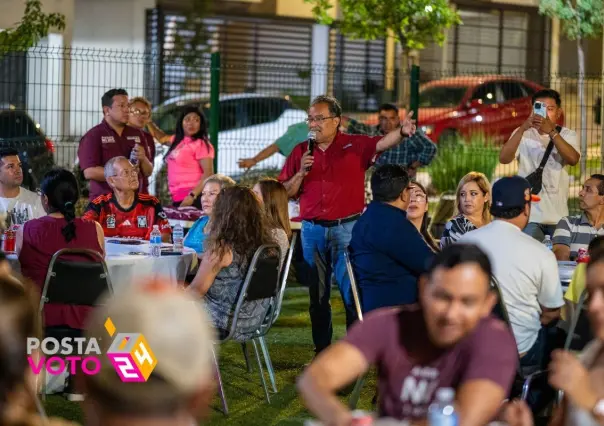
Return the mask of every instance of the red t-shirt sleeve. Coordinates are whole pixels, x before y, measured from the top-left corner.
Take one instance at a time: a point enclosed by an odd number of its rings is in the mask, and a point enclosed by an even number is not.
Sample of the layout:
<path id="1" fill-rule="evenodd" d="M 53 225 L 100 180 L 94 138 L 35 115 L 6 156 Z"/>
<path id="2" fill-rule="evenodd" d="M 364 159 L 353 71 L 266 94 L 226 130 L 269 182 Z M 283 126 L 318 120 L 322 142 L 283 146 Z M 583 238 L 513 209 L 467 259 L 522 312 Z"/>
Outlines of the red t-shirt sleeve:
<path id="1" fill-rule="evenodd" d="M 353 142 L 357 148 L 362 160 L 362 164 L 364 164 L 365 168 L 369 168 L 373 164 L 374 158 L 376 155 L 376 149 L 377 143 L 384 137 L 382 136 L 353 135 L 350 137 L 354 138 Z"/>
<path id="2" fill-rule="evenodd" d="M 461 379 L 460 383 L 473 380 L 484 379 L 489 380 L 499 385 L 507 392 L 509 391 L 513 382 L 517 370 L 518 358 L 517 347 L 513 336 L 508 328 L 503 322 L 493 319 L 488 319 L 489 324 L 485 326 L 481 325 L 479 330 L 474 335 L 470 344 L 466 367 Z"/>
<path id="3" fill-rule="evenodd" d="M 303 153 L 308 150 L 306 141 L 302 143 L 298 144 L 287 158 L 282 170 L 278 178 L 279 182 L 285 182 L 291 179 L 300 169 L 300 164 Z"/>
<path id="4" fill-rule="evenodd" d="M 93 167 L 103 167 L 102 156 L 102 144 L 98 133 L 93 129 L 84 135 L 80 141 L 78 149 L 78 153 L 79 165 L 82 170 Z"/>
<path id="5" fill-rule="evenodd" d="M 171 226 L 168 220 L 167 216 L 158 200 L 157 201 L 154 206 L 155 212 L 155 220 L 154 224 L 158 225 L 161 233 L 171 235 Z"/>
<path id="6" fill-rule="evenodd" d="M 396 309 L 379 309 L 368 314 L 364 317 L 364 321 L 358 321 L 351 327 L 343 341 L 357 348 L 363 355 L 369 364 L 375 364 L 382 356 L 384 350 L 389 343 L 389 339 L 391 335 L 390 331 L 395 327 L 396 329 L 398 318 Z"/>

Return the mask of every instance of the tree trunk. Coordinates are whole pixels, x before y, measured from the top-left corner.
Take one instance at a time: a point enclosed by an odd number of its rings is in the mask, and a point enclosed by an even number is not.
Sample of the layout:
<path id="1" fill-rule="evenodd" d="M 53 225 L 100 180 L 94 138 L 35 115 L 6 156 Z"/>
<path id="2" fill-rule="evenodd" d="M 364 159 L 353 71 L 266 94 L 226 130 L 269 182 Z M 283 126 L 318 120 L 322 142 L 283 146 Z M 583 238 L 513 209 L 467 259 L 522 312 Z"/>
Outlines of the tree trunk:
<path id="1" fill-rule="evenodd" d="M 408 52 L 401 44 L 401 52 L 399 64 L 398 80 L 399 82 L 398 87 L 397 102 L 400 106 L 404 106 L 408 104 L 409 98 L 410 89 L 409 74 L 410 76 L 409 69 L 410 69 Z"/>
<path id="2" fill-rule="evenodd" d="M 581 157 L 580 161 L 581 183 L 585 178 L 587 173 L 586 169 L 587 163 L 587 107 L 585 103 L 585 89 L 584 85 L 585 71 L 585 64 L 584 53 L 582 43 L 582 38 L 577 38 L 577 47 L 579 66 L 578 89 L 580 112 L 580 137 Z"/>

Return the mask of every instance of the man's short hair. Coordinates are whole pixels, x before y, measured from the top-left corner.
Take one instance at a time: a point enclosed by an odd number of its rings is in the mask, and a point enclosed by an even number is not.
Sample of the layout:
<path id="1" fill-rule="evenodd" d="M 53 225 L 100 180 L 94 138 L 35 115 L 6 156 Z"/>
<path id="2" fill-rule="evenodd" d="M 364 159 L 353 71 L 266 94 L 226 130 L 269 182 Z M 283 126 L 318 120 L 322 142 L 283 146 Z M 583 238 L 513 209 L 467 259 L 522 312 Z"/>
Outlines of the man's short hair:
<path id="1" fill-rule="evenodd" d="M 502 210 L 497 210 L 495 213 L 492 208 L 491 212 L 494 218 L 503 219 L 513 219 L 521 215 L 524 211 L 524 207 L 520 208 L 521 207 L 515 207 L 510 209 Z"/>
<path id="2" fill-rule="evenodd" d="M 409 176 L 404 166 L 397 164 L 386 164 L 378 167 L 374 172 L 371 178 L 371 186 L 374 200 L 381 202 L 391 202 L 396 200 L 404 190 L 408 187 L 410 180 Z"/>
<path id="3" fill-rule="evenodd" d="M 112 107 L 113 103 L 113 98 L 116 96 L 124 95 L 122 96 L 128 96 L 128 92 L 124 89 L 120 88 L 116 89 L 112 89 L 106 92 L 102 97 L 102 107 Z"/>
<path id="4" fill-rule="evenodd" d="M 597 252 L 604 251 L 604 236 L 600 235 L 601 236 L 597 236 L 589 243 L 588 247 L 588 251 L 590 254 L 590 256 L 596 254 Z"/>
<path id="5" fill-rule="evenodd" d="M 107 161 L 107 162 L 104 167 L 104 175 L 105 179 L 109 178 L 110 177 L 116 176 L 115 167 L 115 163 L 116 163 L 121 160 L 124 160 L 129 161 L 126 157 L 122 156 L 116 156 Z"/>
<path id="6" fill-rule="evenodd" d="M 561 99 L 560 94 L 556 90 L 550 89 L 545 89 L 537 91 L 533 94 L 532 99 L 532 104 L 534 104 L 537 99 L 546 98 L 550 98 L 555 100 L 557 106 L 560 107 L 561 105 Z"/>
<path id="7" fill-rule="evenodd" d="M 380 112 L 383 111 L 392 111 L 398 114 L 399 110 L 397 106 L 391 103 L 385 103 L 380 106 L 378 111 Z"/>
<path id="8" fill-rule="evenodd" d="M 151 102 L 144 97 L 138 96 L 140 97 L 135 97 L 129 100 L 129 106 L 133 106 L 136 103 L 142 103 L 146 105 L 149 110 L 153 109 L 152 108 L 152 106 Z"/>
<path id="9" fill-rule="evenodd" d="M 482 271 L 487 275 L 490 282 L 492 275 L 492 268 L 491 263 L 486 253 L 480 249 L 477 245 L 471 244 L 454 244 L 448 246 L 435 256 L 428 267 L 427 273 L 429 276 L 438 268 L 452 269 L 461 265 L 471 263 L 477 264 Z"/>
<path id="10" fill-rule="evenodd" d="M 598 189 L 598 195 L 603 196 L 604 196 L 604 174 L 592 174 L 590 177 L 590 179 L 596 179 L 600 182 L 597 187 Z"/>
<path id="11" fill-rule="evenodd" d="M 0 149 L 0 160 L 4 158 L 4 157 L 13 156 L 19 156 L 19 152 L 15 149 L 11 148 L 4 148 Z"/>
<path id="12" fill-rule="evenodd" d="M 330 96 L 326 95 L 320 95 L 313 99 L 310 106 L 313 106 L 319 104 L 327 104 L 331 116 L 338 117 L 338 118 L 342 116 L 342 110 L 341 106 L 335 97 Z"/>

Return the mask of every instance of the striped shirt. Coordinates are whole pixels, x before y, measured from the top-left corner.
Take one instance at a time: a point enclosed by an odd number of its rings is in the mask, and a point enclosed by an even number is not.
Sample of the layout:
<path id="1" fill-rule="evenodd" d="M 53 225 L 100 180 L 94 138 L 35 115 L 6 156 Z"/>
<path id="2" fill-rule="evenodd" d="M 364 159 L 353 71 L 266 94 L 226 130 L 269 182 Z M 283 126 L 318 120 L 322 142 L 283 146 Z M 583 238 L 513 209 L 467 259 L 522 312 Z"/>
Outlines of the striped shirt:
<path id="1" fill-rule="evenodd" d="M 552 241 L 554 245 L 559 244 L 567 246 L 571 249 L 570 258 L 574 259 L 577 257 L 579 249 L 583 248 L 587 250 L 589 243 L 597 236 L 604 235 L 604 225 L 597 229 L 590 223 L 584 212 L 582 215 L 563 217 L 557 225 Z"/>
<path id="2" fill-rule="evenodd" d="M 475 225 L 468 219 L 462 214 L 460 214 L 453 218 L 446 223 L 445 228 L 442 235 L 440 243 L 441 250 L 457 241 L 463 235 L 468 232 L 473 231 L 477 229 Z"/>

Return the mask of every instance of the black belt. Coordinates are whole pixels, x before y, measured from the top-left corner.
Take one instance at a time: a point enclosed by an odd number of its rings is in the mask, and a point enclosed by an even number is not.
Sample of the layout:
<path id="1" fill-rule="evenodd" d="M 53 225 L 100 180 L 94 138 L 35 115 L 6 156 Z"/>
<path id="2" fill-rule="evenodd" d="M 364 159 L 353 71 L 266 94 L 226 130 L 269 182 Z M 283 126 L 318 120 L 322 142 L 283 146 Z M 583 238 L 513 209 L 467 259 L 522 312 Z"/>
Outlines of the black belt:
<path id="1" fill-rule="evenodd" d="M 317 225 L 325 227 L 332 227 L 336 226 L 357 220 L 361 215 L 360 213 L 345 218 L 334 220 L 307 220 L 314 225 Z"/>

